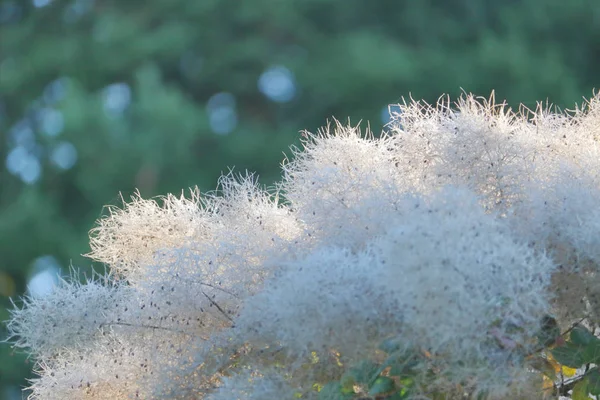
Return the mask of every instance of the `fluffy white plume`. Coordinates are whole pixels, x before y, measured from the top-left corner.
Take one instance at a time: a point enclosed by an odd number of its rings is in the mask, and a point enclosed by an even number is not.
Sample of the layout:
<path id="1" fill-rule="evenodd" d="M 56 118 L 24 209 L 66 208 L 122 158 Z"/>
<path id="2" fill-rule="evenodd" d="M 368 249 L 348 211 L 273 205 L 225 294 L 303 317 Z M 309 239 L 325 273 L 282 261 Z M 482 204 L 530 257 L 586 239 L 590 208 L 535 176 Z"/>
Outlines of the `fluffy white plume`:
<path id="1" fill-rule="evenodd" d="M 91 257 L 108 265 L 111 274 L 82 283 L 64 281 L 47 297 L 24 299 L 23 306 L 14 310 L 8 325 L 14 346 L 27 349 L 36 360 L 39 377 L 32 381 L 31 399 L 294 399 L 324 399 L 337 394 L 367 396 L 371 383 L 348 373 L 357 365 L 383 365 L 387 353 L 402 354 L 404 365 L 410 364 L 411 383 L 397 379 L 392 385 L 409 385 L 415 399 L 445 392 L 448 399 L 463 398 L 468 393 L 493 399 L 542 398 L 532 368 L 550 315 L 555 316 L 563 329 L 576 320 L 598 321 L 600 305 L 600 100 L 597 96 L 571 114 L 554 113 L 543 107 L 516 113 L 503 104 L 466 95 L 453 106 L 444 97 L 435 107 L 417 101 L 403 105 L 381 137 L 339 124 L 315 134 L 305 134 L 303 143 L 283 165 L 283 178 L 274 192 L 262 189 L 253 176 L 223 176 L 216 192 L 204 194 L 192 190 L 190 198 L 169 196 L 149 201 L 136 196 L 121 209 L 111 207 L 91 233 Z M 376 371 L 383 382 L 391 372 L 386 368 Z"/>

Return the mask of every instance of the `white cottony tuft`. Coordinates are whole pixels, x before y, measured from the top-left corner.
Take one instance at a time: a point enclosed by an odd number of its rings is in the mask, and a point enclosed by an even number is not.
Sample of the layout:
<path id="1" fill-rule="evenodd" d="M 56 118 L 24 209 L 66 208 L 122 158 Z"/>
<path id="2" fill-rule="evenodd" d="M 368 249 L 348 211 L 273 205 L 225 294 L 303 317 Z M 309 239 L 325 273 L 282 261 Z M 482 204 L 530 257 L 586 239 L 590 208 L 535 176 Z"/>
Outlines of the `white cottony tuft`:
<path id="1" fill-rule="evenodd" d="M 252 174 L 222 176 L 217 191 L 146 200 L 137 194 L 121 208 L 111 206 L 90 233 L 91 258 L 107 265 L 110 272 L 80 283 L 76 276 L 60 282 L 45 296 L 28 296 L 13 311 L 7 327 L 13 346 L 27 350 L 36 361 L 37 377 L 31 381 L 31 399 L 281 399 L 368 398 L 408 394 L 414 398 L 543 399 L 542 374 L 555 369 L 546 346 L 562 342 L 558 335 L 580 321 L 591 327 L 600 324 L 600 100 L 599 96 L 569 114 L 558 114 L 544 108 L 514 112 L 504 104 L 466 94 L 453 105 L 444 97 L 434 106 L 415 101 L 395 106 L 382 135 L 337 123 L 315 134 L 303 133 L 303 142 L 283 164 L 283 179 L 272 188 L 263 188 Z M 230 95 L 219 94 L 208 103 L 212 110 L 231 102 Z"/>

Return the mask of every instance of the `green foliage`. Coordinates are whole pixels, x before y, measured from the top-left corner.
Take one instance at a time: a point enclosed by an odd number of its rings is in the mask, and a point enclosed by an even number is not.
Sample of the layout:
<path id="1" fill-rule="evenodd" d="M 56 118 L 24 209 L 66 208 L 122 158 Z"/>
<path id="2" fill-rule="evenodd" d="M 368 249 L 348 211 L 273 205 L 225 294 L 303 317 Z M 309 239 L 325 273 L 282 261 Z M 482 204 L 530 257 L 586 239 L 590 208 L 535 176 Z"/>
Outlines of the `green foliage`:
<path id="1" fill-rule="evenodd" d="M 338 382 L 332 382 L 325 385 L 319 392 L 319 400 L 350 400 L 354 398 L 354 394 L 349 392 Z"/>
<path id="2" fill-rule="evenodd" d="M 575 385 L 573 389 L 572 395 L 572 399 L 575 400 L 585 400 L 589 399 L 588 392 L 589 394 L 588 384 L 589 386 L 589 380 L 588 378 L 584 378 Z"/>
<path id="3" fill-rule="evenodd" d="M 581 346 L 588 346 L 592 345 L 596 346 L 600 340 L 591 333 L 588 329 L 581 325 L 576 325 L 571 331 L 570 336 L 571 342 L 575 344 Z"/>
<path id="4" fill-rule="evenodd" d="M 355 385 L 366 385 L 370 387 L 379 375 L 380 371 L 379 364 L 364 359 L 361 363 L 351 368 L 342 376 L 341 381 L 344 389 L 351 389 Z"/>
<path id="5" fill-rule="evenodd" d="M 600 339 L 596 337 L 585 327 L 581 325 L 575 325 L 570 333 L 569 339 L 566 343 L 551 350 L 551 353 L 555 360 L 562 365 L 572 368 L 579 369 L 586 366 L 586 372 L 579 377 L 577 382 L 573 388 L 573 400 L 588 399 L 588 394 L 595 395 L 600 395 L 600 373 L 597 367 L 589 368 L 590 364 L 600 364 Z"/>
<path id="6" fill-rule="evenodd" d="M 587 389 L 590 394 L 595 396 L 600 395 L 600 372 L 597 367 L 595 367 L 585 374 L 586 378 L 588 381 Z"/>
<path id="7" fill-rule="evenodd" d="M 327 383 L 319 394 L 321 399 L 356 399 L 370 397 L 380 399 L 410 399 L 417 384 L 417 368 L 425 366 L 431 361 L 430 357 L 419 352 L 403 348 L 400 338 L 387 338 L 380 343 L 379 349 L 386 354 L 382 362 L 365 360 L 347 369 L 340 380 Z M 572 395 L 573 400 L 589 399 L 588 395 L 600 395 L 600 371 L 597 367 L 589 368 L 589 364 L 600 364 L 600 339 L 596 337 L 585 327 L 579 324 L 570 329 L 569 340 L 559 346 L 554 346 L 554 340 L 561 335 L 553 336 L 550 345 L 541 334 L 540 343 L 547 343 L 542 350 L 550 352 L 555 360 L 549 360 L 537 351 L 529 356 L 529 365 L 555 382 L 560 380 L 555 371 L 563 366 L 577 369 L 588 366 L 585 372 L 575 378 Z M 446 400 L 454 397 L 447 393 L 430 391 L 429 395 L 432 400 Z M 484 391 L 473 393 L 475 400 L 485 400 L 489 395 Z M 548 323 L 548 319 L 543 319 L 541 333 L 551 327 L 553 332 L 555 324 Z M 419 383 L 420 388 L 427 387 L 427 381 Z M 434 372 L 429 368 L 429 373 L 433 376 Z"/>
<path id="8" fill-rule="evenodd" d="M 328 399 L 335 400 L 364 398 L 368 395 L 378 399 L 394 400 L 409 399 L 411 394 L 411 389 L 415 384 L 413 368 L 419 363 L 416 354 L 403 348 L 398 338 L 390 338 L 381 342 L 379 349 L 386 354 L 382 361 L 364 360 L 348 368 L 338 381 L 328 382 L 319 392 L 319 399 Z"/>
<path id="9" fill-rule="evenodd" d="M 391 377 L 382 376 L 377 378 L 369 388 L 369 395 L 374 396 L 380 396 L 395 393 L 397 389 L 395 381 Z"/>
<path id="10" fill-rule="evenodd" d="M 588 329 L 578 324 L 570 333 L 570 341 L 559 347 L 552 350 L 552 356 L 561 364 L 571 368 L 577 368 L 591 363 L 600 364 L 600 339 L 596 338 Z"/>

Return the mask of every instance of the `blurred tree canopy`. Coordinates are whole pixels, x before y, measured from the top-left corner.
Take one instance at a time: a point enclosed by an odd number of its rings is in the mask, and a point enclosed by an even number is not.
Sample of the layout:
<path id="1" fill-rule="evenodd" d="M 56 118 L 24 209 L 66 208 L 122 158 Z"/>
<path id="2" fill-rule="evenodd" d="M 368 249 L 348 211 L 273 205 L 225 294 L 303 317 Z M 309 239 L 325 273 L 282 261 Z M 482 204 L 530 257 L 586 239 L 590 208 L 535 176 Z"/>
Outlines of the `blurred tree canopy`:
<path id="1" fill-rule="evenodd" d="M 197 185 L 203 190 L 215 189 L 217 177 L 231 165 L 237 172 L 256 171 L 264 184 L 274 181 L 283 152 L 298 139 L 300 129 L 316 130 L 331 117 L 369 122 L 376 133 L 388 119 L 387 104 L 400 102 L 404 95 L 433 102 L 444 92 L 456 97 L 462 89 L 486 96 L 494 88 L 497 98 L 534 107 L 536 100 L 548 100 L 566 108 L 590 95 L 598 82 L 597 67 L 600 61 L 600 2 L 581 0 L 426 0 L 412 1 L 256 0 L 250 1 L 216 0 L 189 1 L 179 0 L 0 0 L 0 157 L 4 162 L 0 175 L 0 316 L 6 321 L 9 297 L 23 294 L 32 277 L 54 267 L 88 269 L 91 263 L 79 255 L 87 252 L 87 233 L 106 204 L 120 204 L 120 191 L 125 199 L 138 188 L 144 198 Z M 0 349 L 0 398 L 20 398 L 19 388 L 30 371 L 25 358 L 4 345 Z"/>

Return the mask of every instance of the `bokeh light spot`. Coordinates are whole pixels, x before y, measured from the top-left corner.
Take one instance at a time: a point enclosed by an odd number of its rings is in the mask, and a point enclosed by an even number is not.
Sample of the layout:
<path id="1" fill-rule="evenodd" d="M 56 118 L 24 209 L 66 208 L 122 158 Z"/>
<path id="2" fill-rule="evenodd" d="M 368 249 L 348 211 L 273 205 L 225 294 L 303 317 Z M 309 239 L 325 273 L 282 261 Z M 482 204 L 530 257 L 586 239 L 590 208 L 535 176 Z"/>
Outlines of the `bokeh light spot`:
<path id="1" fill-rule="evenodd" d="M 258 88 L 266 97 L 275 102 L 282 103 L 291 101 L 296 96 L 296 85 L 294 75 L 288 68 L 281 66 L 273 66 L 262 73 L 258 82 Z"/>

